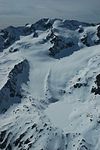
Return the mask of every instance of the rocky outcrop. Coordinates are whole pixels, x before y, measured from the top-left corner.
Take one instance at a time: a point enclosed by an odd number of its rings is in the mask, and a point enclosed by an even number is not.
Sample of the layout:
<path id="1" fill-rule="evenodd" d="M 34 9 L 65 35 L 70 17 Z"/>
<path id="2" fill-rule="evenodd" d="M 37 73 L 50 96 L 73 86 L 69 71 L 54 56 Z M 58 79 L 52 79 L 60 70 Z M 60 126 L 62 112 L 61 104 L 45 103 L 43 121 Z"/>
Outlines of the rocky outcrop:
<path id="1" fill-rule="evenodd" d="M 32 28 L 34 28 L 36 30 L 40 30 L 44 31 L 48 29 L 52 28 L 52 26 L 54 22 L 56 19 L 42 18 L 44 19 L 41 19 L 34 24 L 33 23 Z"/>
<path id="2" fill-rule="evenodd" d="M 86 27 L 91 26 L 93 25 L 89 23 L 80 22 L 76 20 L 64 20 L 63 22 L 62 20 L 62 24 L 61 27 L 68 28 L 66 29 L 73 30 L 77 30 L 79 27 L 80 26 Z"/>
<path id="3" fill-rule="evenodd" d="M 13 48 L 12 46 L 9 50 L 10 54 L 11 53 L 19 51 L 19 49 L 17 48 Z"/>
<path id="4" fill-rule="evenodd" d="M 16 65 L 14 67 L 11 71 L 8 76 L 8 79 L 6 83 L 0 91 L 0 113 L 2 113 L 6 111 L 9 107 L 15 103 L 17 103 L 21 102 L 21 100 L 23 96 L 22 90 L 22 86 L 23 82 L 25 84 L 27 84 L 29 73 L 29 65 L 27 60 L 25 60 Z"/>
<path id="5" fill-rule="evenodd" d="M 100 25 L 98 25 L 97 30 L 97 35 L 99 38 L 100 40 Z"/>
<path id="6" fill-rule="evenodd" d="M 55 21 L 53 25 L 53 30 L 52 28 L 53 35 L 50 39 L 50 42 L 54 45 L 48 50 L 50 51 L 50 55 L 54 57 L 55 56 L 56 58 L 56 54 L 60 55 L 60 53 L 62 58 L 62 54 L 64 51 L 64 57 L 69 55 L 73 53 L 75 51 L 79 50 L 84 47 L 89 47 L 91 46 L 100 44 L 100 29 L 99 25 L 95 25 L 80 22 L 73 20 L 67 21 L 69 20 L 64 21 L 60 20 L 59 22 Z M 65 31 L 65 33 L 61 34 L 63 27 Z"/>
<path id="7" fill-rule="evenodd" d="M 93 86 L 91 92 L 92 93 L 94 93 L 96 95 L 100 95 L 100 75 L 99 73 L 96 77 L 96 82 L 95 80 L 96 87 Z"/>
<path id="8" fill-rule="evenodd" d="M 0 31 L 0 51 L 3 51 L 3 49 L 7 48 L 12 45 L 15 41 L 20 39 L 20 36 L 26 36 L 31 34 L 32 32 L 33 34 L 33 38 L 39 37 L 38 36 L 38 30 L 46 31 L 47 30 L 58 31 L 59 34 L 59 29 L 57 28 L 64 28 L 64 30 L 69 30 L 76 33 L 77 31 L 77 36 L 72 40 L 74 44 L 74 40 L 76 37 L 77 41 L 77 45 L 80 40 L 82 44 L 86 46 L 91 46 L 100 43 L 100 27 L 98 24 L 97 29 L 95 32 L 97 35 L 99 39 L 97 40 L 92 41 L 93 37 L 89 32 L 89 34 L 84 30 L 88 27 L 96 27 L 96 25 L 94 24 L 85 23 L 74 20 L 70 20 L 54 19 L 44 18 L 42 19 L 33 24 L 26 24 L 25 26 L 19 27 L 15 27 L 11 26 Z M 72 45 L 72 41 L 71 43 L 67 43 L 67 47 L 65 44 L 64 38 L 61 34 L 62 37 L 60 39 L 62 39 L 62 43 L 59 49 L 62 48 L 68 48 Z M 57 53 L 59 53 L 59 51 L 57 47 L 55 46 L 51 48 L 50 49 L 51 53 L 53 56 Z M 69 34 L 68 33 L 69 38 L 71 38 Z M 49 38 L 49 37 L 50 36 L 46 37 Z M 51 40 L 53 38 L 52 36 Z M 58 40 L 58 39 L 56 40 L 57 42 Z M 74 49 L 76 50 L 75 47 Z"/>
<path id="9" fill-rule="evenodd" d="M 30 33 L 34 33 L 34 29 L 32 25 L 27 24 L 27 25 L 20 27 L 15 27 L 11 26 L 4 29 L 0 31 L 0 43 L 2 42 L 2 44 L 0 44 L 0 48 L 1 51 L 3 51 L 3 49 L 7 48 L 12 45 L 15 41 L 20 40 L 20 36 L 26 36 L 32 34 Z"/>
<path id="10" fill-rule="evenodd" d="M 54 45 L 48 50 L 50 51 L 50 55 L 54 56 L 62 50 L 72 47 L 74 45 L 73 41 L 67 41 L 64 37 L 60 36 L 55 36 L 50 42 Z"/>
<path id="11" fill-rule="evenodd" d="M 53 24 L 54 20 L 51 20 L 47 18 L 43 18 L 45 19 L 42 19 L 38 21 L 34 24 L 27 24 L 24 26 L 20 27 L 16 27 L 10 26 L 2 30 L 0 30 L 0 51 L 3 51 L 3 49 L 7 48 L 11 45 L 16 41 L 20 39 L 20 36 L 26 36 L 32 34 L 30 33 L 34 33 L 33 36 L 34 37 L 38 37 L 38 35 L 36 31 L 37 30 L 46 30 L 50 28 L 51 28 L 52 24 Z"/>

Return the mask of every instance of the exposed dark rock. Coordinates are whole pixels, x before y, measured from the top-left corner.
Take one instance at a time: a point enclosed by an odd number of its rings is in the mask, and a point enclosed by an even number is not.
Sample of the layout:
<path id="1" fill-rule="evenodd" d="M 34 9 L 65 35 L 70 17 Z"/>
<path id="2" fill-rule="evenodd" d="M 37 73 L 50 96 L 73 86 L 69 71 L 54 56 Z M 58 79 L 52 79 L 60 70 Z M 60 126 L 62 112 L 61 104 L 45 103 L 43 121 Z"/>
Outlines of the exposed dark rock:
<path id="1" fill-rule="evenodd" d="M 66 20 L 64 21 L 63 22 L 62 27 L 64 27 L 71 30 L 77 30 L 81 24 L 83 27 L 91 26 L 91 24 L 77 21 L 78 20 Z"/>
<path id="2" fill-rule="evenodd" d="M 76 150 L 90 150 L 84 145 L 83 145 L 78 149 Z"/>
<path id="3" fill-rule="evenodd" d="M 97 94 L 100 95 L 100 75 L 99 73 L 96 77 L 95 85 L 96 83 L 97 87 L 92 87 L 91 92 L 91 93 L 95 93 L 96 96 Z"/>
<path id="4" fill-rule="evenodd" d="M 0 142 L 1 144 L 5 136 L 7 131 L 5 130 L 3 131 L 1 131 L 0 136 Z"/>
<path id="5" fill-rule="evenodd" d="M 74 88 L 81 88 L 82 86 L 85 87 L 87 86 L 87 83 L 76 83 L 74 86 Z"/>
<path id="6" fill-rule="evenodd" d="M 23 143 L 26 144 L 30 143 L 30 140 L 28 139 Z"/>
<path id="7" fill-rule="evenodd" d="M 7 135 L 3 137 L 3 141 L 1 142 L 0 143 L 0 149 L 6 149 L 7 143 L 11 134 L 9 131 L 8 135 Z"/>
<path id="8" fill-rule="evenodd" d="M 100 39 L 96 40 L 93 42 L 97 45 L 100 44 Z"/>
<path id="9" fill-rule="evenodd" d="M 37 38 L 38 37 L 38 33 L 35 31 L 33 35 L 34 38 Z"/>
<path id="10" fill-rule="evenodd" d="M 44 126 L 45 128 L 47 125 L 47 123 L 45 123 Z"/>
<path id="11" fill-rule="evenodd" d="M 90 46 L 88 42 L 88 35 L 86 34 L 85 33 L 83 37 L 81 37 L 81 42 L 85 45 L 89 47 Z"/>
<path id="12" fill-rule="evenodd" d="M 35 122 L 32 127 L 32 129 L 38 126 L 37 125 Z"/>
<path id="13" fill-rule="evenodd" d="M 9 47 L 12 43 L 10 42 L 12 42 L 10 38 L 7 38 L 4 42 L 4 46 L 5 48 Z"/>
<path id="14" fill-rule="evenodd" d="M 47 100 L 51 103 L 54 103 L 58 101 L 60 101 L 56 98 L 50 97 L 52 98 L 50 98 Z"/>
<path id="15" fill-rule="evenodd" d="M 19 49 L 17 48 L 13 48 L 12 46 L 9 50 L 10 54 L 11 53 L 19 51 Z"/>
<path id="16" fill-rule="evenodd" d="M 34 24 L 33 25 L 32 27 L 36 30 L 43 30 L 44 31 L 52 27 L 53 23 L 54 23 L 55 19 L 54 19 L 45 18 L 41 19 Z"/>
<path id="17" fill-rule="evenodd" d="M 100 86 L 100 75 L 99 73 L 96 77 L 96 80 L 95 82 L 99 88 Z"/>
<path id="18" fill-rule="evenodd" d="M 50 55 L 54 56 L 62 50 L 72 47 L 74 44 L 72 41 L 68 41 L 63 37 L 59 36 L 55 36 L 50 42 L 54 45 L 48 50 L 50 51 Z"/>
<path id="19" fill-rule="evenodd" d="M 8 76 L 8 79 L 6 83 L 0 91 L 0 113 L 3 113 L 3 111 L 8 109 L 12 104 L 21 102 L 21 98 L 23 97 L 22 93 L 22 89 L 21 87 L 22 83 L 28 84 L 27 83 L 27 82 L 29 79 L 28 80 L 29 74 L 29 65 L 27 60 L 25 60 L 16 65 L 14 67 L 11 71 Z"/>
<path id="20" fill-rule="evenodd" d="M 16 139 L 14 143 L 16 147 L 19 143 L 20 143 L 22 139 L 25 135 L 25 133 L 22 134 Z"/>
<path id="21" fill-rule="evenodd" d="M 25 35 L 28 35 L 34 32 L 34 28 L 32 23 L 32 25 L 28 24 L 26 24 L 23 30 Z"/>
<path id="22" fill-rule="evenodd" d="M 20 39 L 20 36 L 26 36 L 30 34 L 35 31 L 33 25 L 30 25 L 29 27 L 28 23 L 26 26 L 18 27 L 16 27 L 10 26 L 0 31 L 0 43 L 3 43 L 1 44 L 0 45 L 0 49 L 2 49 L 2 50 L 9 47 L 11 45 L 16 41 Z"/>
<path id="23" fill-rule="evenodd" d="M 12 150 L 11 144 L 9 142 L 9 144 L 6 148 L 6 150 Z"/>
<path id="24" fill-rule="evenodd" d="M 2 36 L 5 40 L 7 38 L 9 33 L 8 34 L 8 30 L 7 32 L 4 28 L 4 30 L 1 30 Z"/>
<path id="25" fill-rule="evenodd" d="M 8 48 L 10 46 L 16 41 L 20 39 L 20 36 L 26 36 L 32 34 L 30 33 L 34 33 L 33 36 L 34 38 L 38 37 L 37 30 L 40 30 L 45 31 L 49 29 L 49 30 L 53 30 L 54 32 L 54 30 L 53 26 L 55 22 L 59 20 L 60 21 L 61 21 L 60 27 L 65 28 L 65 30 L 68 29 L 71 31 L 73 31 L 78 30 L 79 34 L 82 33 L 86 34 L 84 32 L 84 27 L 95 26 L 96 26 L 94 23 L 94 25 L 87 23 L 80 22 L 75 20 L 68 20 L 54 19 L 44 18 L 42 19 L 41 19 L 35 23 L 33 24 L 27 24 L 24 26 L 20 27 L 16 27 L 10 26 L 0 31 L 0 51 L 3 51 L 3 49 Z M 83 37 L 81 38 L 83 39 L 81 39 L 84 45 L 85 44 L 87 46 L 91 46 L 91 43 L 88 42 L 87 38 L 91 38 L 93 37 L 88 37 L 87 35 Z M 60 51 L 55 47 L 53 47 L 57 49 L 53 50 L 55 49 L 51 48 L 50 47 L 50 51 L 54 51 L 50 53 L 50 54 L 54 56 L 55 54 L 59 52 Z M 99 38 L 100 39 L 100 25 L 98 25 L 97 30 L 96 29 L 95 34 L 97 31 L 97 35 Z M 52 39 L 54 35 L 53 34 L 52 35 L 53 31 L 50 36 L 49 34 L 46 40 L 48 41 L 52 36 Z M 94 44 L 100 44 L 100 40 L 97 40 L 98 41 L 94 41 Z M 68 48 L 70 44 L 72 45 L 72 41 L 71 43 L 68 44 L 67 42 L 67 48 Z M 92 44 L 93 46 L 93 43 Z M 65 47 L 66 49 L 66 46 Z"/>
<path id="26" fill-rule="evenodd" d="M 82 139 L 81 142 L 80 142 L 78 147 L 77 150 L 89 150 L 89 148 L 87 148 L 91 146 L 84 140 L 86 139 Z"/>
<path id="27" fill-rule="evenodd" d="M 81 24 L 78 29 L 79 34 L 80 33 L 84 32 L 84 29 Z"/>
<path id="28" fill-rule="evenodd" d="M 40 133 L 44 130 L 42 129 L 40 129 L 39 132 Z"/>
<path id="29" fill-rule="evenodd" d="M 28 150 L 32 148 L 32 144 L 31 142 L 28 146 Z"/>
<path id="30" fill-rule="evenodd" d="M 97 35 L 99 38 L 100 40 L 100 24 L 97 28 Z"/>
<path id="31" fill-rule="evenodd" d="M 47 42 L 49 40 L 51 40 L 52 43 L 52 39 L 56 36 L 55 35 L 52 29 L 51 29 L 50 33 L 49 33 L 46 38 Z"/>

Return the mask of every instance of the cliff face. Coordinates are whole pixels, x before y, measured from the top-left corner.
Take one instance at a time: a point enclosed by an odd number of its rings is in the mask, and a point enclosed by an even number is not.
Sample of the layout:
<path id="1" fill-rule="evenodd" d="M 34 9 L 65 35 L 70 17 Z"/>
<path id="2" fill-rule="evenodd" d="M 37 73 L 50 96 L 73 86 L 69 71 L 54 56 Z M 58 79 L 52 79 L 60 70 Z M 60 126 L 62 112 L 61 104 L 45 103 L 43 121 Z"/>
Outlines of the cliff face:
<path id="1" fill-rule="evenodd" d="M 23 98 L 22 86 L 21 88 L 22 84 L 27 84 L 29 75 L 29 65 L 27 60 L 25 60 L 16 65 L 14 67 L 11 71 L 8 76 L 8 79 L 6 83 L 2 88 L 0 91 L 0 113 L 3 113 L 8 110 L 9 107 L 15 103 L 20 103 L 21 101 L 22 96 Z"/>

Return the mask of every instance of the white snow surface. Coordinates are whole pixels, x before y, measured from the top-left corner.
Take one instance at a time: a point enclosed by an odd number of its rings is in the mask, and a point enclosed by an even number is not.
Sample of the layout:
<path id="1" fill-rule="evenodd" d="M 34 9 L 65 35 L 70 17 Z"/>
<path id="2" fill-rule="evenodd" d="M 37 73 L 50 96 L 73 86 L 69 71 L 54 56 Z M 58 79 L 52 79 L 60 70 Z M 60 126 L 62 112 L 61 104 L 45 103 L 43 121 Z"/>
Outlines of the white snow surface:
<path id="1" fill-rule="evenodd" d="M 100 94 L 95 95 L 95 94 L 91 92 L 93 86 L 96 87 L 96 77 L 100 72 L 100 45 L 93 46 L 89 47 L 83 47 L 68 56 L 58 59 L 50 56 L 48 51 L 52 44 L 49 40 L 45 42 L 42 41 L 48 36 L 49 30 L 43 31 L 38 31 L 38 37 L 33 38 L 33 33 L 27 36 L 21 36 L 19 40 L 9 47 L 0 53 L 0 92 L 4 86 L 5 87 L 8 80 L 8 76 L 14 66 L 18 64 L 24 60 L 27 60 L 29 64 L 29 80 L 25 83 L 21 84 L 22 91 L 23 95 L 20 102 L 13 103 L 7 111 L 0 114 L 0 150 L 11 150 L 9 149 L 18 150 L 100 150 Z M 59 29 L 59 33 L 66 37 L 69 34 L 76 34 L 77 30 L 75 33 L 70 33 L 70 31 L 64 28 L 57 27 L 59 23 L 55 23 L 53 27 Z M 12 46 L 13 49 L 17 48 L 19 50 L 16 52 L 10 53 L 9 50 Z M 88 27 L 86 30 L 94 32 L 95 27 Z M 76 84 L 81 84 L 81 87 L 76 87 Z M 2 101 L 2 97 L 0 97 L 0 104 Z M 26 74 L 22 74 L 24 79 Z M 17 79 L 20 85 L 20 80 Z"/>

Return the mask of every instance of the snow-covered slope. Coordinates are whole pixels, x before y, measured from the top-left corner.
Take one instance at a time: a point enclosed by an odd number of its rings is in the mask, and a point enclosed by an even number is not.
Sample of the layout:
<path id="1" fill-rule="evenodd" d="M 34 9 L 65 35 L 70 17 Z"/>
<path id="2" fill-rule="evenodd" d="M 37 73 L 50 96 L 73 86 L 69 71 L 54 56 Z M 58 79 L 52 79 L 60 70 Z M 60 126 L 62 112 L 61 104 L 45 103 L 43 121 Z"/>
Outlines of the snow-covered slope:
<path id="1" fill-rule="evenodd" d="M 100 137 L 99 133 L 100 129 L 100 101 L 99 103 L 100 95 L 100 29 L 100 25 L 93 25 L 76 21 L 56 19 L 51 20 L 47 19 L 42 19 L 32 25 L 27 24 L 25 27 L 17 27 L 19 28 L 9 27 L 0 32 L 4 33 L 0 35 L 2 52 L 0 54 L 0 150 L 99 150 L 100 146 Z M 15 37 L 7 47 L 2 46 L 9 37 L 10 34 Z M 7 31 L 9 34 L 5 35 Z"/>

